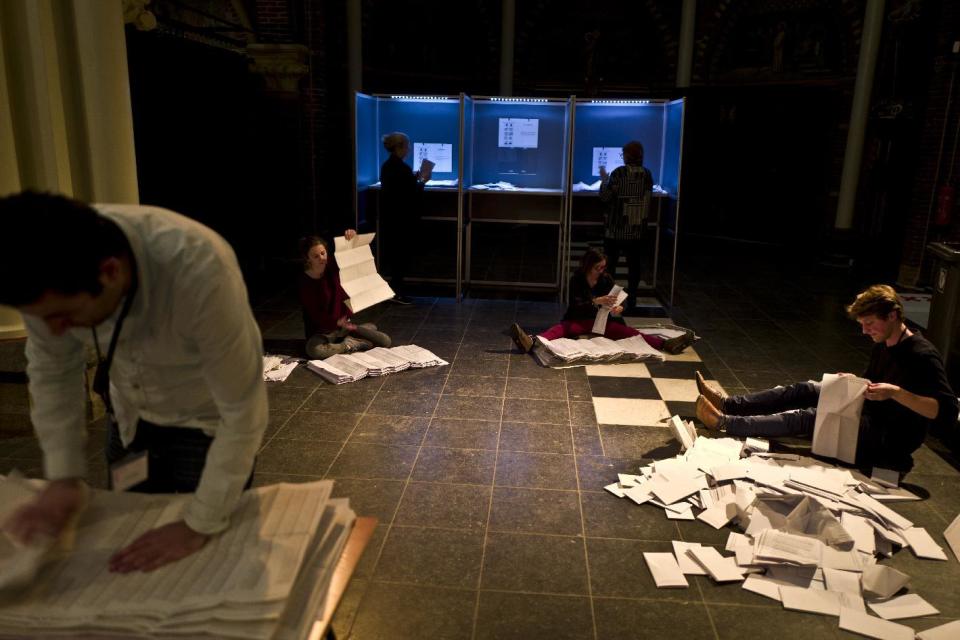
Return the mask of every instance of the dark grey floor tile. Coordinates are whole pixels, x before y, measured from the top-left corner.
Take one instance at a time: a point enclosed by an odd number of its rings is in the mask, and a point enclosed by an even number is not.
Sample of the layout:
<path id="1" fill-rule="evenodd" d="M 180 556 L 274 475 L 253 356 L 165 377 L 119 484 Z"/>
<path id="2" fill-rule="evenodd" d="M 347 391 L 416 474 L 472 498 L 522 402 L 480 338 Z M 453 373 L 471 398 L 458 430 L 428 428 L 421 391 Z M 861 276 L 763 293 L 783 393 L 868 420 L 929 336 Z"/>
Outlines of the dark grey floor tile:
<path id="1" fill-rule="evenodd" d="M 354 429 L 349 442 L 368 442 L 380 444 L 399 445 L 419 445 L 423 439 L 430 422 L 429 418 L 417 418 L 406 416 L 367 415 L 361 419 Z"/>
<path id="2" fill-rule="evenodd" d="M 503 377 L 507 375 L 508 365 L 508 361 L 503 357 L 490 358 L 478 357 L 474 354 L 462 349 L 458 352 L 457 358 L 452 364 L 450 368 L 450 375 L 482 376 Z"/>
<path id="3" fill-rule="evenodd" d="M 270 410 L 285 411 L 294 411 L 300 408 L 308 398 L 313 393 L 313 389 L 306 389 L 302 387 L 286 386 L 282 383 L 273 383 L 267 386 L 268 403 Z"/>
<path id="4" fill-rule="evenodd" d="M 424 441 L 424 446 L 432 446 L 458 448 L 497 449 L 498 435 L 500 424 L 496 421 L 492 421 L 446 418 L 434 418 L 431 422 Z"/>
<path id="5" fill-rule="evenodd" d="M 656 638 L 674 638 L 686 640 L 714 640 L 715 636 L 707 610 L 702 603 L 693 601 L 696 595 L 685 590 L 660 590 L 676 593 L 685 593 L 687 602 L 655 602 L 610 598 L 594 598 L 594 610 L 596 619 L 597 637 L 606 640 L 648 640 Z M 759 635 L 741 637 L 764 637 Z"/>
<path id="6" fill-rule="evenodd" d="M 571 429 L 573 434 L 575 453 L 579 455 L 603 455 L 602 445 L 598 426 L 571 425 Z"/>
<path id="7" fill-rule="evenodd" d="M 432 417 L 440 396 L 436 394 L 427 394 L 385 391 L 380 391 L 366 412 L 371 415 L 404 416 L 427 418 Z"/>
<path id="8" fill-rule="evenodd" d="M 405 525 L 483 531 L 486 526 L 492 489 L 488 486 L 480 486 L 411 482 L 405 490 L 396 519 L 396 524 Z"/>
<path id="9" fill-rule="evenodd" d="M 418 340 L 416 344 L 421 347 L 430 351 L 440 358 L 450 363 L 454 361 L 460 345 L 459 342 L 442 341 L 431 339 Z M 449 373 L 450 366 L 443 366 L 438 368 L 446 373 Z"/>
<path id="10" fill-rule="evenodd" d="M 341 599 L 331 622 L 331 627 L 335 638 L 345 638 L 349 637 L 350 630 L 355 620 L 360 604 L 369 584 L 368 579 L 358 578 L 355 574 L 348 584 Z"/>
<path id="11" fill-rule="evenodd" d="M 677 415 L 686 420 L 695 420 L 696 416 L 696 402 L 676 401 L 666 401 L 667 409 L 671 416 Z"/>
<path id="12" fill-rule="evenodd" d="M 354 577 L 361 578 L 369 578 L 373 576 L 377 562 L 379 561 L 380 553 L 386 539 L 387 533 L 390 528 L 389 523 L 378 523 L 374 530 L 368 543 L 360 559 L 354 572 Z"/>
<path id="13" fill-rule="evenodd" d="M 481 589 L 588 595 L 587 576 L 583 538 L 578 536 L 554 536 L 492 532 L 487 535 Z"/>
<path id="14" fill-rule="evenodd" d="M 323 476 L 339 451 L 342 444 L 331 442 L 307 442 L 300 440 L 288 440 L 274 437 L 257 456 L 256 469 L 261 472 L 268 473 L 286 473 L 298 475 L 304 475 Z"/>
<path id="15" fill-rule="evenodd" d="M 305 364 L 299 364 L 282 384 L 287 386 L 302 387 L 312 389 L 318 386 L 322 382 L 322 378 L 317 374 L 307 368 Z"/>
<path id="16" fill-rule="evenodd" d="M 438 448 L 432 447 L 423 447 L 412 476 L 412 480 L 447 483 L 491 485 L 493 480 L 496 452 L 487 450 Z"/>
<path id="17" fill-rule="evenodd" d="M 391 446 L 367 443 L 348 442 L 330 469 L 328 478 L 376 478 L 406 480 L 417 456 L 417 446 Z"/>
<path id="18" fill-rule="evenodd" d="M 446 395 L 471 396 L 485 396 L 503 398 L 507 377 L 470 376 L 466 375 L 450 375 L 446 386 L 442 392 Z"/>
<path id="19" fill-rule="evenodd" d="M 647 366 L 651 377 L 660 378 L 694 379 L 696 371 L 700 371 L 703 375 L 705 379 L 715 379 L 712 374 L 702 362 L 682 361 L 673 360 L 660 363 L 648 363 Z"/>
<path id="20" fill-rule="evenodd" d="M 558 424 L 516 423 L 510 422 L 504 422 L 501 426 L 499 447 L 500 451 L 519 451 L 553 453 L 572 453 L 571 432 L 570 426 Z"/>
<path id="21" fill-rule="evenodd" d="M 790 379 L 789 375 L 779 369 L 773 370 L 767 370 L 748 368 L 737 368 L 732 365 L 733 372 L 743 385 L 749 389 L 758 390 L 768 389 L 780 385 L 790 384 L 796 381 Z M 745 367 L 741 363 L 740 367 Z"/>
<path id="22" fill-rule="evenodd" d="M 449 395 L 445 394 L 440 397 L 435 417 L 442 418 L 453 418 L 477 420 L 499 421 L 501 417 L 502 400 L 498 398 L 487 398 Z"/>
<path id="23" fill-rule="evenodd" d="M 389 524 L 394 515 L 404 489 L 404 481 L 400 480 L 343 478 L 335 481 L 332 492 L 332 497 L 345 497 L 350 499 L 350 506 L 357 515 L 361 517 L 365 516 L 377 518 L 381 524 Z"/>
<path id="24" fill-rule="evenodd" d="M 566 425 L 570 424 L 570 414 L 567 401 L 541 400 L 534 400 L 507 398 L 504 403 L 503 420 L 513 422 L 524 422 L 562 424 Z"/>
<path id="25" fill-rule="evenodd" d="M 471 636 L 477 593 L 471 590 L 456 590 L 401 584 L 378 583 L 374 582 L 369 587 L 360 605 L 350 636 L 351 640 L 370 640 L 428 638 L 432 640 L 462 640 Z"/>
<path id="26" fill-rule="evenodd" d="M 954 475 L 924 474 L 915 472 L 906 475 L 903 485 L 919 494 L 921 490 L 930 496 L 925 502 L 932 508 L 943 516 L 952 519 L 960 512 L 960 483 Z M 898 505 L 891 507 L 898 511 Z"/>
<path id="27" fill-rule="evenodd" d="M 312 440 L 324 440 L 338 442 L 342 442 L 346 440 L 360 419 L 361 414 L 357 413 L 321 412 L 316 411 L 300 410 L 292 415 L 288 422 L 277 432 L 276 436 L 287 439 Z"/>
<path id="28" fill-rule="evenodd" d="M 500 451 L 497 461 L 495 484 L 502 486 L 512 486 L 538 488 L 577 490 L 577 481 L 573 455 L 563 454 Z"/>
<path id="29" fill-rule="evenodd" d="M 514 378 L 528 378 L 546 380 L 564 380 L 563 369 L 553 369 L 540 365 L 532 356 L 525 354 L 515 354 L 510 357 L 509 377 Z"/>
<path id="30" fill-rule="evenodd" d="M 589 598 L 580 597 L 481 591 L 480 603 L 475 636 L 477 640 L 578 640 L 594 637 Z"/>
<path id="31" fill-rule="evenodd" d="M 269 410 L 267 429 L 264 431 L 263 442 L 265 442 L 272 438 L 293 414 L 293 412 L 289 410 Z"/>
<path id="32" fill-rule="evenodd" d="M 587 455 L 577 455 L 577 467 L 581 490 L 586 491 L 602 491 L 605 486 L 618 481 L 618 473 L 633 474 L 640 474 L 639 468 L 650 462 L 641 458 L 614 458 L 605 456 Z"/>
<path id="33" fill-rule="evenodd" d="M 582 535 L 582 529 L 578 496 L 576 492 L 539 489 L 526 489 L 503 487 L 495 487 L 489 529 L 495 531 L 539 533 L 566 535 Z"/>
<path id="34" fill-rule="evenodd" d="M 589 380 L 592 397 L 604 397 L 649 399 L 660 400 L 661 396 L 651 378 L 638 378 L 603 376 L 590 376 Z"/>
<path id="35" fill-rule="evenodd" d="M 447 378 L 449 367 L 431 367 L 420 369 L 410 369 L 391 375 L 385 376 L 381 390 L 384 391 L 410 393 L 441 393 Z"/>
<path id="36" fill-rule="evenodd" d="M 588 401 L 592 399 L 592 392 L 589 382 L 585 379 L 576 379 L 572 380 L 568 379 L 566 382 L 567 390 L 567 398 L 571 401 Z"/>
<path id="37" fill-rule="evenodd" d="M 376 396 L 379 385 L 383 381 L 378 379 L 378 387 L 352 388 L 361 382 L 339 385 L 335 387 L 323 385 L 313 392 L 302 408 L 307 410 L 340 413 L 360 413 L 365 412 Z M 275 407 L 271 404 L 271 408 L 283 408 Z"/>
<path id="38" fill-rule="evenodd" d="M 779 640 L 808 640 L 812 638 L 838 638 L 841 633 L 837 627 L 837 618 L 785 610 L 776 601 L 768 600 L 776 606 L 772 609 L 762 609 L 740 606 L 715 604 L 711 603 L 707 605 L 717 631 L 717 636 L 722 640 L 740 640 L 744 638 L 760 638 L 775 637 Z M 743 591 L 736 585 L 736 590 Z"/>
<path id="39" fill-rule="evenodd" d="M 618 498 L 608 492 L 594 492 L 582 491 L 581 496 L 585 529 L 587 536 L 637 539 L 638 540 L 669 541 L 678 539 L 678 531 L 674 521 L 667 519 L 662 509 L 647 505 L 637 505 L 626 498 Z"/>
<path id="40" fill-rule="evenodd" d="M 581 402 L 569 402 L 571 424 L 577 426 L 597 426 L 597 421 L 594 407 L 592 401 L 585 401 Z"/>
<path id="41" fill-rule="evenodd" d="M 567 400 L 566 381 L 561 378 L 542 379 L 528 378 L 522 378 L 511 376 L 506 387 L 506 398 L 523 398 L 547 400 Z"/>
<path id="42" fill-rule="evenodd" d="M 676 520 L 674 522 L 679 531 L 680 537 L 676 539 L 691 542 L 698 542 L 702 544 L 710 544 L 716 546 L 722 551 L 730 532 L 734 531 L 742 533 L 742 529 L 737 527 L 735 524 L 730 524 L 718 530 L 711 527 L 698 520 L 688 521 Z M 696 515 L 700 511 L 695 509 L 694 512 Z"/>
<path id="43" fill-rule="evenodd" d="M 679 443 L 673 438 L 671 430 L 666 427 L 655 427 L 624 425 L 600 425 L 600 430 L 604 451 L 610 457 L 655 459 L 672 458 L 680 453 Z"/>
<path id="44" fill-rule="evenodd" d="M 401 581 L 427 585 L 463 588 L 476 588 L 479 578 L 484 538 L 483 532 L 443 530 L 394 525 L 390 530 L 374 575 L 376 580 Z"/>
<path id="45" fill-rule="evenodd" d="M 587 556 L 593 595 L 641 598 L 681 601 L 695 599 L 699 600 L 699 594 L 695 589 L 660 589 L 656 587 L 643 556 L 644 552 L 672 552 L 672 544 L 668 541 L 652 541 L 587 538 Z"/>
<path id="46" fill-rule="evenodd" d="M 261 472 L 259 469 L 255 469 L 254 477 L 252 487 L 259 487 L 282 483 L 289 483 L 293 484 L 314 482 L 322 480 L 322 475 L 298 475 L 282 473 Z"/>

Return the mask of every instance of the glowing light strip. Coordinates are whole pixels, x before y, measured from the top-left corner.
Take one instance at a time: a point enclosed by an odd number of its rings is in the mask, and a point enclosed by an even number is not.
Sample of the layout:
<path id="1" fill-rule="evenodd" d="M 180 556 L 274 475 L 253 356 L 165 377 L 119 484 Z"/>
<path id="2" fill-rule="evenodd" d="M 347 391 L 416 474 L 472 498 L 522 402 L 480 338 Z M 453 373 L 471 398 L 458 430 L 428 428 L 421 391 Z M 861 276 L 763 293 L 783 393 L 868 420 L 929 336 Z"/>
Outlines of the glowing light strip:
<path id="1" fill-rule="evenodd" d="M 389 95 L 390 98 L 395 100 L 412 101 L 435 102 L 454 102 L 458 100 L 444 96 L 429 96 L 407 95 Z"/>
<path id="2" fill-rule="evenodd" d="M 523 103 L 546 103 L 550 101 L 549 99 L 541 98 L 523 98 L 501 97 L 491 97 L 490 100 L 496 102 Z"/>
<path id="3" fill-rule="evenodd" d="M 589 102 L 596 104 L 624 105 L 635 104 L 650 104 L 652 100 L 612 100 L 598 99 L 594 99 Z"/>

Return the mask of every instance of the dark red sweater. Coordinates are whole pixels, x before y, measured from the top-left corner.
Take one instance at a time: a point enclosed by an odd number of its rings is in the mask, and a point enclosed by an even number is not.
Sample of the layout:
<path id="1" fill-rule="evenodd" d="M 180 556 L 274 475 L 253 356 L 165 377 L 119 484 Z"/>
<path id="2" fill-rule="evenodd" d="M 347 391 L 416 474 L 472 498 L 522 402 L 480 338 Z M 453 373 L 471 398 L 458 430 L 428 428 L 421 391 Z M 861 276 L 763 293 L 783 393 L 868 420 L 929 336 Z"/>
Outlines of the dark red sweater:
<path id="1" fill-rule="evenodd" d="M 338 329 L 337 322 L 342 317 L 352 315 L 345 303 L 348 297 L 341 287 L 338 269 L 329 263 L 323 275 L 320 279 L 315 279 L 302 272 L 299 282 L 299 297 L 303 312 L 305 331 L 307 339 L 318 333 L 328 333 Z"/>

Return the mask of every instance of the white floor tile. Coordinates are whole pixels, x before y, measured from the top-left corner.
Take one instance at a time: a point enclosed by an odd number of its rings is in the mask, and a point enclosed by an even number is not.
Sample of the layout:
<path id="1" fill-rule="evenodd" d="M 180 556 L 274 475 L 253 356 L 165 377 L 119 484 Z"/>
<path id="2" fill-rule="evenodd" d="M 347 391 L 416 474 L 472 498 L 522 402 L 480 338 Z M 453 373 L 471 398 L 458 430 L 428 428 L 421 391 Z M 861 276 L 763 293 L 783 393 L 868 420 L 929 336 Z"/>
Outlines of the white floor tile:
<path id="1" fill-rule="evenodd" d="M 593 398 L 598 424 L 611 424 L 667 427 L 663 420 L 669 419 L 670 415 L 665 402 L 661 400 L 606 398 Z"/>
<path id="2" fill-rule="evenodd" d="M 627 363 L 623 364 L 593 365 L 587 365 L 585 368 L 587 376 L 602 376 L 619 377 L 642 378 L 647 378 L 651 377 L 646 365 L 642 363 Z"/>

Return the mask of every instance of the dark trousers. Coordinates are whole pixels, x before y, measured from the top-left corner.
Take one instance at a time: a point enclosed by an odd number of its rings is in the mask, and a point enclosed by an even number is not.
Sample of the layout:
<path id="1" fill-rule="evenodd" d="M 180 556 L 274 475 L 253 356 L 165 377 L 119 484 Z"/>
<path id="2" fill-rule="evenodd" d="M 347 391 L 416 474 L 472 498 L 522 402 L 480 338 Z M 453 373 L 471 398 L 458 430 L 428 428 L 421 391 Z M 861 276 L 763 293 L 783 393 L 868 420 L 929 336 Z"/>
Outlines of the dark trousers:
<path id="1" fill-rule="evenodd" d="M 726 416 L 725 428 L 728 434 L 740 437 L 752 436 L 763 437 L 794 436 L 812 437 L 816 418 L 816 408 L 819 398 L 820 384 L 812 382 L 802 382 L 739 396 L 731 396 L 725 399 L 721 410 Z M 891 425 L 882 420 L 882 416 L 868 416 L 865 411 L 860 418 L 856 463 L 862 466 L 873 466 L 907 472 L 913 467 L 912 453 L 923 443 L 924 432 L 914 433 L 903 429 L 901 425 Z"/>
<path id="2" fill-rule="evenodd" d="M 139 420 L 134 439 L 127 448 L 123 446 L 117 425 L 113 420 L 108 420 L 106 455 L 108 466 L 121 460 L 128 455 L 148 451 L 148 479 L 130 488 L 129 491 L 144 493 L 192 493 L 197 489 L 205 464 L 206 456 L 213 439 L 198 428 L 166 427 Z M 253 478 L 253 469 L 244 489 L 250 488 Z M 108 473 L 108 482 L 113 483 Z"/>
<path id="3" fill-rule="evenodd" d="M 607 257 L 607 272 L 616 279 L 615 272 L 620 256 L 625 255 L 627 260 L 628 272 L 628 285 L 626 289 L 628 296 L 627 301 L 628 305 L 634 304 L 643 268 L 642 259 L 642 239 L 619 240 L 611 238 L 605 238 L 603 242 L 604 252 Z"/>

